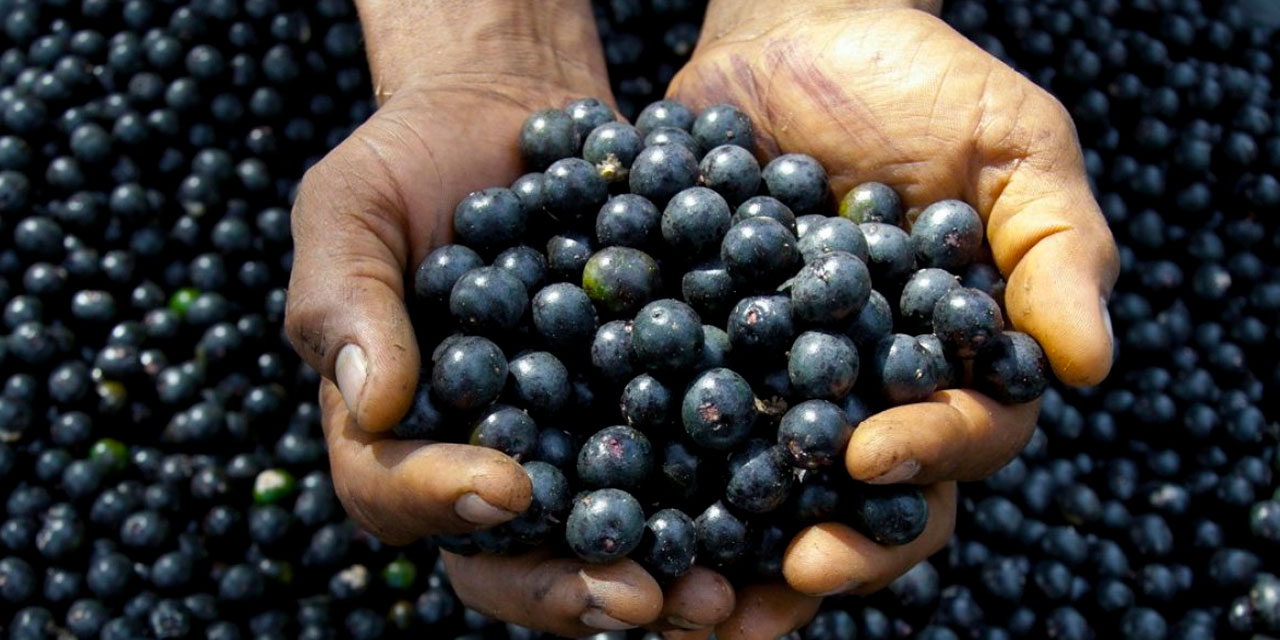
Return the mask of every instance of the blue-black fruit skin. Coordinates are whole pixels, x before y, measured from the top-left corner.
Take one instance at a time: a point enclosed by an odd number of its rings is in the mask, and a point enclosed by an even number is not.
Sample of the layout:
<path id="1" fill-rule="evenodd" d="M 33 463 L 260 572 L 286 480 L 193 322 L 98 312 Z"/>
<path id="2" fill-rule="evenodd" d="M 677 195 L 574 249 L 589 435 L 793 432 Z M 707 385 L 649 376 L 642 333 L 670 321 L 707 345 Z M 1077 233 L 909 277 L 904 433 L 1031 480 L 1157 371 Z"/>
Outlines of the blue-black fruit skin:
<path id="1" fill-rule="evenodd" d="M 899 227 L 882 223 L 864 223 L 859 226 L 867 242 L 868 248 L 868 266 L 871 272 L 873 283 L 880 288 L 899 286 L 909 278 L 916 266 L 914 249 L 908 234 Z"/>
<path id="2" fill-rule="evenodd" d="M 598 321 L 595 310 L 585 292 L 578 286 L 567 283 L 554 283 L 538 291 L 532 302 L 532 320 L 537 333 L 552 350 L 567 351 L 589 344 L 596 332 Z"/>
<path id="3" fill-rule="evenodd" d="M 868 379 L 882 398 L 893 404 L 903 404 L 922 401 L 935 391 L 938 377 L 933 358 L 925 348 L 911 336 L 903 334 L 893 334 L 881 339 L 872 352 L 869 364 Z"/>
<path id="4" fill-rule="evenodd" d="M 762 171 L 762 177 L 769 195 L 775 197 L 799 214 L 817 213 L 826 204 L 830 196 L 826 173 L 821 164 L 810 156 L 803 154 L 784 154 L 773 159 Z"/>
<path id="5" fill-rule="evenodd" d="M 944 200 L 930 205 L 923 210 L 913 223 L 910 236 L 915 250 L 917 262 L 923 266 L 958 271 L 972 263 L 980 257 L 983 240 L 983 227 L 981 219 L 972 207 L 960 200 Z"/>
<path id="6" fill-rule="evenodd" d="M 837 401 L 845 396 L 853 387 L 857 380 L 859 371 L 859 353 L 852 340 L 841 334 L 817 331 L 808 331 L 795 338 L 788 357 L 788 377 L 792 391 L 799 398 Z"/>
<path id="7" fill-rule="evenodd" d="M 696 159 L 701 157 L 702 152 L 696 140 L 685 130 L 667 127 L 653 129 L 644 136 L 643 147 L 650 147 L 669 144 L 680 146 L 690 151 Z"/>
<path id="8" fill-rule="evenodd" d="M 805 473 L 798 485 L 787 508 L 786 515 L 794 519 L 797 524 L 804 525 L 830 521 L 837 518 L 842 511 L 842 486 L 834 480 L 828 472 L 809 471 Z M 845 473 L 841 468 L 832 473 Z"/>
<path id="9" fill-rule="evenodd" d="M 655 128 L 662 127 L 670 127 L 685 130 L 690 130 L 696 116 L 683 104 L 673 100 L 660 100 L 645 107 L 636 118 L 636 127 L 642 135 L 646 135 Z"/>
<path id="10" fill-rule="evenodd" d="M 999 306 L 993 298 L 980 290 L 968 288 L 950 289 L 939 298 L 934 307 L 931 321 L 933 333 L 939 338 L 945 351 L 950 355 L 965 359 L 974 358 L 993 343 L 1004 329 L 1004 318 Z"/>
<path id="11" fill-rule="evenodd" d="M 443 302 L 447 300 L 454 285 L 461 276 L 471 270 L 484 266 L 484 260 L 473 250 L 463 245 L 451 244 L 436 248 L 426 256 L 415 273 L 415 293 L 419 298 L 435 302 Z"/>
<path id="12" fill-rule="evenodd" d="M 730 564 L 744 556 L 748 545 L 748 527 L 745 521 L 732 513 L 723 502 L 716 502 L 704 510 L 695 520 L 695 527 L 698 544 L 698 560 L 710 566 L 721 566 Z"/>
<path id="13" fill-rule="evenodd" d="M 610 107 L 598 99 L 589 97 L 575 100 L 565 107 L 564 111 L 570 117 L 580 138 L 586 138 L 590 132 L 607 123 L 614 122 L 617 116 Z"/>
<path id="14" fill-rule="evenodd" d="M 533 113 L 525 120 L 519 135 L 518 144 L 520 153 L 529 169 L 540 172 L 557 160 L 576 155 L 579 143 L 579 134 L 572 118 L 561 109 L 544 109 Z"/>
<path id="15" fill-rule="evenodd" d="M 538 443 L 533 455 L 533 460 L 550 464 L 566 472 L 574 469 L 579 446 L 577 438 L 571 433 L 562 429 L 548 427 L 541 430 L 538 435 Z"/>
<path id="16" fill-rule="evenodd" d="M 649 430 L 656 431 L 667 426 L 672 417 L 673 395 L 670 389 L 656 378 L 647 374 L 642 374 L 632 379 L 624 388 L 620 402 L 623 417 L 631 427 L 644 431 Z"/>
<path id="17" fill-rule="evenodd" d="M 535 422 L 525 411 L 512 407 L 499 405 L 492 408 L 477 423 L 471 437 L 471 444 L 498 450 L 518 461 L 528 459 L 535 452 L 538 442 L 538 428 Z"/>
<path id="18" fill-rule="evenodd" d="M 683 190 L 673 195 L 665 207 L 661 221 L 661 231 L 668 248 L 678 256 L 694 257 L 711 255 L 717 250 L 730 227 L 731 217 L 728 205 L 720 195 L 708 188 L 695 186 Z"/>
<path id="19" fill-rule="evenodd" d="M 999 272 L 993 265 L 983 262 L 976 262 L 968 267 L 960 276 L 961 286 L 978 289 L 991 296 L 1003 308 L 1004 301 L 1005 281 Z"/>
<path id="20" fill-rule="evenodd" d="M 703 339 L 702 322 L 697 313 L 685 303 L 672 299 L 664 299 L 649 303 L 640 310 L 632 324 L 631 344 L 633 359 L 639 366 L 652 373 L 660 374 L 671 374 L 688 371 L 696 365 L 700 358 Z"/>
<path id="21" fill-rule="evenodd" d="M 457 280 L 450 293 L 449 310 L 460 327 L 469 332 L 485 334 L 497 334 L 514 330 L 523 317 L 528 305 L 528 295 L 519 279 L 498 267 L 483 267 L 467 272 Z"/>
<path id="22" fill-rule="evenodd" d="M 726 266 L 718 257 L 694 265 L 685 272 L 681 280 L 681 292 L 683 300 L 695 309 L 700 316 L 706 321 L 723 322 L 738 297 L 737 287 Z"/>
<path id="23" fill-rule="evenodd" d="M 699 477 L 702 461 L 692 448 L 679 440 L 668 440 L 663 449 L 659 470 L 661 476 L 663 495 L 670 495 L 676 502 L 692 500 L 698 493 L 700 488 Z"/>
<path id="24" fill-rule="evenodd" d="M 583 269 L 595 250 L 591 238 L 584 234 L 571 231 L 556 235 L 547 240 L 546 253 L 549 276 L 556 281 L 581 282 Z"/>
<path id="25" fill-rule="evenodd" d="M 838 251 L 822 255 L 805 265 L 789 284 L 788 290 L 795 319 L 813 326 L 839 328 L 848 324 L 851 319 L 856 318 L 869 301 L 872 290 L 871 274 L 863 262 L 851 253 Z"/>
<path id="26" fill-rule="evenodd" d="M 850 337 L 860 349 L 872 349 L 884 337 L 890 334 L 893 329 L 893 314 L 888 302 L 879 291 L 872 290 L 865 305 L 845 330 L 845 334 Z"/>
<path id="27" fill-rule="evenodd" d="M 681 403 L 681 418 L 687 433 L 694 442 L 709 449 L 726 450 L 734 448 L 747 440 L 757 417 L 754 395 L 749 384 L 742 376 L 730 369 L 720 368 L 703 372 L 690 385 L 686 391 Z"/>
<path id="28" fill-rule="evenodd" d="M 435 361 L 432 373 L 432 388 L 439 400 L 448 406 L 464 410 L 481 408 L 493 402 L 501 393 L 508 374 L 508 363 L 500 348 L 492 342 L 482 337 L 474 336 L 457 337 Z"/>
<path id="29" fill-rule="evenodd" d="M 429 382 L 428 376 L 422 375 L 408 412 L 392 430 L 393 436 L 403 439 L 439 439 L 447 425 L 445 416 L 436 404 Z"/>
<path id="30" fill-rule="evenodd" d="M 499 250 L 515 243 L 525 231 L 527 218 L 519 198 L 510 189 L 495 187 L 474 192 L 465 197 L 455 208 L 453 220 L 454 231 L 459 244 L 491 251 Z"/>
<path id="31" fill-rule="evenodd" d="M 638 155 L 631 167 L 628 180 L 631 193 L 645 197 L 658 206 L 665 206 L 674 195 L 696 184 L 698 166 L 696 157 L 690 150 L 682 146 L 673 144 L 662 144 L 647 147 Z"/>
<path id="32" fill-rule="evenodd" d="M 597 490 L 580 496 L 576 499 L 566 522 L 566 541 L 573 552 L 580 558 L 588 562 L 597 563 L 607 562 L 629 555 L 640 543 L 644 534 L 645 520 L 643 509 L 633 496 L 619 489 L 607 488 Z"/>
<path id="33" fill-rule="evenodd" d="M 761 170 L 758 162 L 748 149 L 734 145 L 722 145 L 707 152 L 700 161 L 699 170 L 699 183 L 716 191 L 732 206 L 737 206 L 744 201 L 756 195 L 761 181 Z"/>
<path id="34" fill-rule="evenodd" d="M 530 461 L 522 464 L 531 481 L 531 499 L 529 507 L 525 511 L 505 525 L 516 539 L 523 544 L 539 544 L 545 541 L 566 518 L 572 504 L 572 495 L 568 479 L 560 469 L 546 462 Z"/>
<path id="35" fill-rule="evenodd" d="M 606 314 L 630 316 L 652 300 L 662 290 L 662 277 L 660 266 L 646 251 L 629 247 L 613 246 L 601 249 L 589 258 L 582 272 L 581 283 L 595 304 Z"/>
<path id="36" fill-rule="evenodd" d="M 794 473 L 786 454 L 781 448 L 769 442 L 756 439 L 729 457 L 729 477 L 725 492 L 725 500 L 731 505 L 748 513 L 761 514 L 772 512 L 786 503 L 794 486 Z"/>
<path id="37" fill-rule="evenodd" d="M 848 514 L 855 529 L 880 544 L 894 546 L 906 544 L 917 538 L 924 530 L 928 517 L 928 506 L 921 488 L 910 485 L 871 485 L 859 484 L 854 491 L 850 492 Z"/>
<path id="38" fill-rule="evenodd" d="M 493 261 L 494 266 L 507 272 L 519 279 L 525 287 L 526 292 L 536 291 L 542 287 L 547 275 L 547 265 L 546 258 L 543 253 L 531 247 L 524 245 L 519 245 L 508 248 L 496 256 Z"/>
<path id="39" fill-rule="evenodd" d="M 607 181 L 611 183 L 626 180 L 631 166 L 643 147 L 643 139 L 633 126 L 619 122 L 609 122 L 596 127 L 587 137 L 583 146 L 583 158 L 594 166 Z"/>
<path id="40" fill-rule="evenodd" d="M 855 186 L 844 198 L 845 205 L 840 214 L 856 223 L 877 222 L 900 226 L 903 221 L 903 207 L 898 193 L 887 185 L 877 182 L 868 182 Z"/>
<path id="41" fill-rule="evenodd" d="M 795 334 L 790 298 L 785 295 L 743 297 L 734 307 L 729 316 L 728 332 L 734 351 L 746 357 L 756 355 L 768 358 L 781 357 L 791 344 Z"/>
<path id="42" fill-rule="evenodd" d="M 608 184 L 592 164 L 580 158 L 564 158 L 553 163 L 545 170 L 543 181 L 543 207 L 551 217 L 563 223 L 572 223 L 597 212 L 608 198 Z"/>
<path id="43" fill-rule="evenodd" d="M 937 378 L 936 390 L 943 390 L 963 386 L 966 369 L 963 360 L 947 354 L 941 342 L 936 335 L 930 333 L 916 336 L 916 340 L 930 355 L 933 359 Z"/>
<path id="44" fill-rule="evenodd" d="M 936 303 L 949 291 L 960 288 L 959 280 L 948 271 L 936 268 L 924 268 L 912 275 L 903 288 L 898 306 L 899 314 L 905 323 L 904 329 L 920 332 L 928 332 L 932 330 L 932 320 Z"/>
<path id="45" fill-rule="evenodd" d="M 989 347 L 980 353 L 974 362 L 974 378 L 979 389 L 996 400 L 1006 404 L 1019 404 L 1029 402 L 1041 396 L 1048 385 L 1048 362 L 1043 350 L 1035 339 L 1027 334 L 1014 331 L 1005 331 Z"/>
<path id="46" fill-rule="evenodd" d="M 757 195 L 749 198 L 737 205 L 731 223 L 736 224 L 745 219 L 755 217 L 766 217 L 774 219 L 785 226 L 796 238 L 801 238 L 797 225 L 797 218 L 794 212 L 782 202 L 771 196 L 763 195 Z M 823 218 L 823 216 L 815 216 L 815 218 Z"/>
<path id="47" fill-rule="evenodd" d="M 783 417 L 778 428 L 778 443 L 794 466 L 805 469 L 816 469 L 836 464 L 844 459 L 844 454 L 854 427 L 844 409 L 826 400 L 807 400 L 791 407 Z"/>
<path id="48" fill-rule="evenodd" d="M 733 225 L 723 237 L 720 247 L 720 256 L 731 276 L 742 286 L 759 290 L 771 290 L 794 274 L 801 263 L 794 236 L 782 224 L 767 217 L 757 217 L 747 219 Z"/>
<path id="49" fill-rule="evenodd" d="M 560 411 L 568 402 L 571 391 L 568 369 L 554 354 L 543 351 L 536 351 L 520 355 L 510 361 L 509 366 L 508 394 L 513 402 L 521 408 L 540 416 L 552 415 Z"/>
<path id="50" fill-rule="evenodd" d="M 587 438 L 578 455 L 577 468 L 578 479 L 586 486 L 593 488 L 611 487 L 623 489 L 638 489 L 647 478 L 654 462 L 652 446 L 648 438 L 639 430 L 626 426 L 619 425 L 604 428 Z"/>
<path id="51" fill-rule="evenodd" d="M 511 184 L 510 189 L 517 197 L 528 221 L 535 220 L 537 216 L 546 215 L 543 206 L 543 192 L 544 174 L 540 172 L 533 172 L 522 175 Z"/>
<path id="52" fill-rule="evenodd" d="M 721 145 L 730 144 L 753 150 L 754 140 L 750 119 L 735 107 L 727 104 L 717 104 L 709 107 L 698 114 L 691 127 L 691 132 L 704 152 Z"/>
<path id="53" fill-rule="evenodd" d="M 621 385 L 633 377 L 635 368 L 631 355 L 631 323 L 623 320 L 613 320 L 601 325 L 597 331 L 591 346 L 590 355 L 594 371 L 604 376 L 610 383 Z"/>
<path id="54" fill-rule="evenodd" d="M 693 520 L 683 512 L 677 509 L 667 508 L 655 512 L 646 523 L 646 529 L 640 545 L 636 551 L 636 558 L 651 574 L 660 579 L 672 579 L 680 577 L 689 571 L 695 562 L 697 551 L 696 529 Z"/>
<path id="55" fill-rule="evenodd" d="M 609 199 L 601 209 L 595 221 L 596 236 L 601 247 L 620 246 L 641 249 L 648 249 L 659 245 L 661 241 L 661 213 L 653 203 L 639 195 L 631 194 L 620 194 Z"/>
<path id="56" fill-rule="evenodd" d="M 696 369 L 700 371 L 728 366 L 732 348 L 728 334 L 717 326 L 706 324 L 703 328 L 703 343 L 701 356 Z"/>
<path id="57" fill-rule="evenodd" d="M 797 244 L 805 263 L 811 262 L 826 254 L 841 251 L 850 253 L 865 263 L 869 260 L 869 250 L 867 240 L 861 228 L 857 225 L 843 218 L 829 217 L 819 217 L 806 226 L 805 233 Z"/>

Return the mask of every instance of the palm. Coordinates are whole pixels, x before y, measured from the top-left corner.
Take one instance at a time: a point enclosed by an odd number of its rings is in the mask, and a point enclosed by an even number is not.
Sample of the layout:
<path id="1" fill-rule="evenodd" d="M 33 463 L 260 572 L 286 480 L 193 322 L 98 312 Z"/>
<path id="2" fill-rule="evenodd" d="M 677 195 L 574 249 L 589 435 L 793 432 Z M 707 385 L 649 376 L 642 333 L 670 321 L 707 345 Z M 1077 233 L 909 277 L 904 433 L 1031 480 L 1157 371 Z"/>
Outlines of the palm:
<path id="1" fill-rule="evenodd" d="M 1042 308 L 1060 288 L 1039 286 L 1052 280 L 1053 269 L 1069 261 L 1095 285 L 1072 288 L 1067 304 L 1096 308 L 1115 276 L 1116 255 L 1110 234 L 1085 181 L 1082 158 L 1070 119 L 1057 100 L 931 15 L 912 9 L 803 12 L 766 30 L 747 24 L 703 41 L 690 63 L 674 78 L 669 95 L 699 108 L 726 101 L 742 108 L 755 124 L 758 150 L 765 158 L 790 151 L 811 154 L 827 168 L 837 196 L 859 182 L 880 181 L 897 188 L 910 208 L 947 198 L 960 198 L 973 204 L 984 220 L 996 264 L 1009 280 L 1008 310 L 1015 326 L 1036 336 L 1045 347 L 1058 377 L 1071 384 L 1095 384 L 1109 369 L 1110 341 L 1094 331 L 1096 324 L 1073 328 Z"/>
<path id="2" fill-rule="evenodd" d="M 472 80 L 458 79 L 447 86 L 408 89 L 391 97 L 366 124 L 341 145 L 348 148 L 344 160 L 383 168 L 386 184 L 372 185 L 388 205 L 385 210 L 400 213 L 409 268 L 413 266 L 433 248 L 448 241 L 453 206 L 471 191 L 512 182 L 522 171 L 516 145 L 517 133 L 528 112 L 550 105 L 561 105 L 587 94 L 567 88 L 544 86 L 499 94 L 475 89 Z"/>

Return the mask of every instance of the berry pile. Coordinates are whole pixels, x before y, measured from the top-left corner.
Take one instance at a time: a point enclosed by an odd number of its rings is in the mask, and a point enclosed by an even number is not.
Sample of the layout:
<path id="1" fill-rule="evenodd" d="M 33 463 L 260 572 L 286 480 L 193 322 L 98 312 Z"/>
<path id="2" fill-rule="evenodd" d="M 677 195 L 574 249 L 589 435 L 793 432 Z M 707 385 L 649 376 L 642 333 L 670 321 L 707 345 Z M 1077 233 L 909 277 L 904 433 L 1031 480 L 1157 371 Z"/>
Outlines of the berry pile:
<path id="1" fill-rule="evenodd" d="M 300 173 L 373 111 L 355 11 L 347 0 L 121 0 L 0 1 L 0 572 L 0 637 L 354 637 L 537 638 L 540 634 L 466 610 L 451 591 L 430 541 L 392 550 L 345 519 L 331 489 L 314 399 L 317 380 L 279 338 L 291 251 L 287 210 Z M 823 612 L 794 638 L 1242 638 L 1280 634 L 1280 503 L 1275 493 L 1277 364 L 1280 135 L 1274 61 L 1279 54 L 1272 3 L 1175 0 L 949 0 L 947 21 L 1060 97 L 1077 122 L 1090 176 L 1121 249 L 1123 271 L 1111 307 L 1119 344 L 1116 372 L 1097 390 L 1046 390 L 1040 428 L 1022 454 L 988 481 L 964 486 L 952 545 L 875 596 L 827 599 Z M 690 0 L 598 0 L 594 5 L 620 113 L 633 122 L 689 54 L 704 6 Z M 619 193 L 604 229 L 579 227 L 544 256 L 549 281 L 585 264 L 584 238 L 649 253 L 665 286 L 728 336 L 730 307 L 715 296 L 729 269 L 686 269 L 661 258 L 661 209 L 657 234 Z M 608 380 L 617 393 L 591 400 L 593 361 L 564 358 L 572 405 L 614 415 L 633 375 Z M 640 425 L 656 424 L 655 405 L 683 432 L 675 398 L 654 403 L 666 374 L 651 373 L 626 394 Z M 783 361 L 747 377 L 771 429 L 781 420 L 770 398 L 795 387 Z M 615 347 L 641 306 L 609 291 L 575 287 L 588 298 L 616 298 L 619 308 L 597 310 L 598 330 Z M 542 427 L 533 456 L 577 476 L 576 435 Z M 600 134 L 583 157 L 618 191 L 624 140 Z M 731 149 L 707 173 L 726 202 L 747 199 Z M 823 508 L 828 471 L 807 471 L 784 508 Z M 862 369 L 853 394 L 869 401 L 870 352 L 854 340 Z M 702 462 L 687 478 L 713 477 L 724 494 L 729 465 Z M 569 345 L 576 339 L 572 317 L 539 313 Z M 511 273 L 523 278 L 538 259 L 521 250 L 505 256 Z M 918 336 L 920 315 L 899 309 L 894 329 Z M 961 283 L 1000 296 L 976 266 Z M 636 269 L 597 263 L 606 284 Z M 870 269 L 885 305 L 903 301 Z M 524 324 L 510 340 L 541 341 L 536 325 Z M 520 201 L 534 192 L 537 180 L 512 186 Z M 737 268 L 772 271 L 747 253 Z M 664 131 L 666 143 L 691 144 L 680 132 Z M 560 360 L 563 344 L 537 346 Z M 765 204 L 743 217 L 774 217 Z M 541 356 L 507 361 L 539 367 Z M 633 292 L 644 277 L 613 290 Z"/>
<path id="2" fill-rule="evenodd" d="M 597 27 L 609 71 L 611 86 L 620 114 L 628 120 L 634 120 L 641 107 L 661 99 L 669 82 L 693 51 L 699 35 L 699 26 L 707 4 L 697 0 L 595 0 L 592 4 Z"/>
<path id="3" fill-rule="evenodd" d="M 519 147 L 529 172 L 510 187 L 476 191 L 458 203 L 453 220 L 456 242 L 429 253 L 416 272 L 414 309 L 427 340 L 431 362 L 399 437 L 463 441 L 500 450 L 523 463 L 533 483 L 533 504 L 518 520 L 480 533 L 439 540 L 451 551 L 514 553 L 545 543 L 564 545 L 581 559 L 599 563 L 630 555 L 658 577 L 677 578 L 696 562 L 755 578 L 778 578 L 783 543 L 804 525 L 840 518 L 883 545 L 906 544 L 921 533 L 927 517 L 925 498 L 917 487 L 862 485 L 823 470 L 840 468 L 854 427 L 873 410 L 927 399 L 935 390 L 973 385 L 1004 403 L 1038 399 L 1047 385 L 1045 356 L 1033 337 L 1006 329 L 999 300 L 1004 283 L 984 257 L 982 220 L 969 205 L 951 199 L 923 208 L 907 233 L 900 197 L 883 183 L 859 184 L 834 207 L 823 167 L 810 156 L 787 153 L 761 167 L 752 153 L 751 122 L 731 105 L 715 105 L 697 114 L 673 100 L 652 103 L 629 125 L 601 102 L 590 98 L 531 114 L 520 132 Z"/>

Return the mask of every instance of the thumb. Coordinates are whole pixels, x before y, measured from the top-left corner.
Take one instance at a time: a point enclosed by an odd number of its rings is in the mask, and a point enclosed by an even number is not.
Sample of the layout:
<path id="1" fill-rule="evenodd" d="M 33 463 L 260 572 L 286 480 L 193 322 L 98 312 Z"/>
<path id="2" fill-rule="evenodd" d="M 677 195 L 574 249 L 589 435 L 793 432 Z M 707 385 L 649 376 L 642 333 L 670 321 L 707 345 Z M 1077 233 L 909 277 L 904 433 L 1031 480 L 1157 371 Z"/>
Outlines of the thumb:
<path id="1" fill-rule="evenodd" d="M 287 335 L 300 356 L 322 375 L 336 383 L 347 408 L 362 430 L 376 432 L 392 427 L 409 408 L 421 364 L 417 344 L 404 302 L 404 271 L 408 253 L 402 201 L 391 177 L 376 172 L 383 165 L 370 145 L 354 142 L 354 135 L 307 172 L 301 183 L 292 214 L 295 255 L 289 288 L 285 324 Z"/>
<path id="2" fill-rule="evenodd" d="M 989 212 L 987 234 L 997 266 L 1006 277 L 1005 304 L 1009 319 L 1016 328 L 1033 336 L 1040 342 L 1058 379 L 1073 386 L 1093 385 L 1105 378 L 1112 364 L 1113 335 L 1106 302 L 1118 274 L 1118 256 L 1113 237 L 1087 184 L 1082 157 L 1072 128 L 1064 116 L 1060 130 L 1049 137 L 1049 152 L 1028 154 L 1011 174 Z"/>

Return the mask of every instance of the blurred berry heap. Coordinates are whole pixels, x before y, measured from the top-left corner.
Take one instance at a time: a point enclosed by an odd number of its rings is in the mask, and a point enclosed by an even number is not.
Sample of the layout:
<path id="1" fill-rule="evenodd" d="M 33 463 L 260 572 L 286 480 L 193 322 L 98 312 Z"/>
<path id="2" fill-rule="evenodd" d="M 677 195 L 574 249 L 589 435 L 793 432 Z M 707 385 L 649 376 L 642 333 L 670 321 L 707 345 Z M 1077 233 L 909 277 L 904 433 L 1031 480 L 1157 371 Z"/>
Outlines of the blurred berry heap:
<path id="1" fill-rule="evenodd" d="M 289 256 L 288 199 L 303 169 L 370 113 L 369 84 L 353 9 L 344 1 L 200 0 L 0 0 L 0 383 L 0 634 L 15 638 L 72 637 L 370 638 L 404 629 L 413 637 L 532 638 L 538 635 L 464 610 L 448 588 L 429 544 L 389 550 L 345 522 L 331 489 L 319 432 L 314 374 L 299 365 L 279 336 Z M 963 487 L 957 539 L 877 597 L 830 599 L 804 638 L 1223 638 L 1280 633 L 1280 504 L 1275 503 L 1277 362 L 1280 139 L 1275 36 L 1235 3 L 1135 0 L 949 1 L 950 23 L 1060 96 L 1078 123 L 1090 172 L 1125 259 L 1112 310 L 1122 360 L 1109 381 L 1091 392 L 1048 391 L 1039 433 L 1021 456 L 986 483 Z M 620 109 L 628 117 L 656 97 L 692 47 L 702 2 L 603 0 L 595 3 Z"/>

